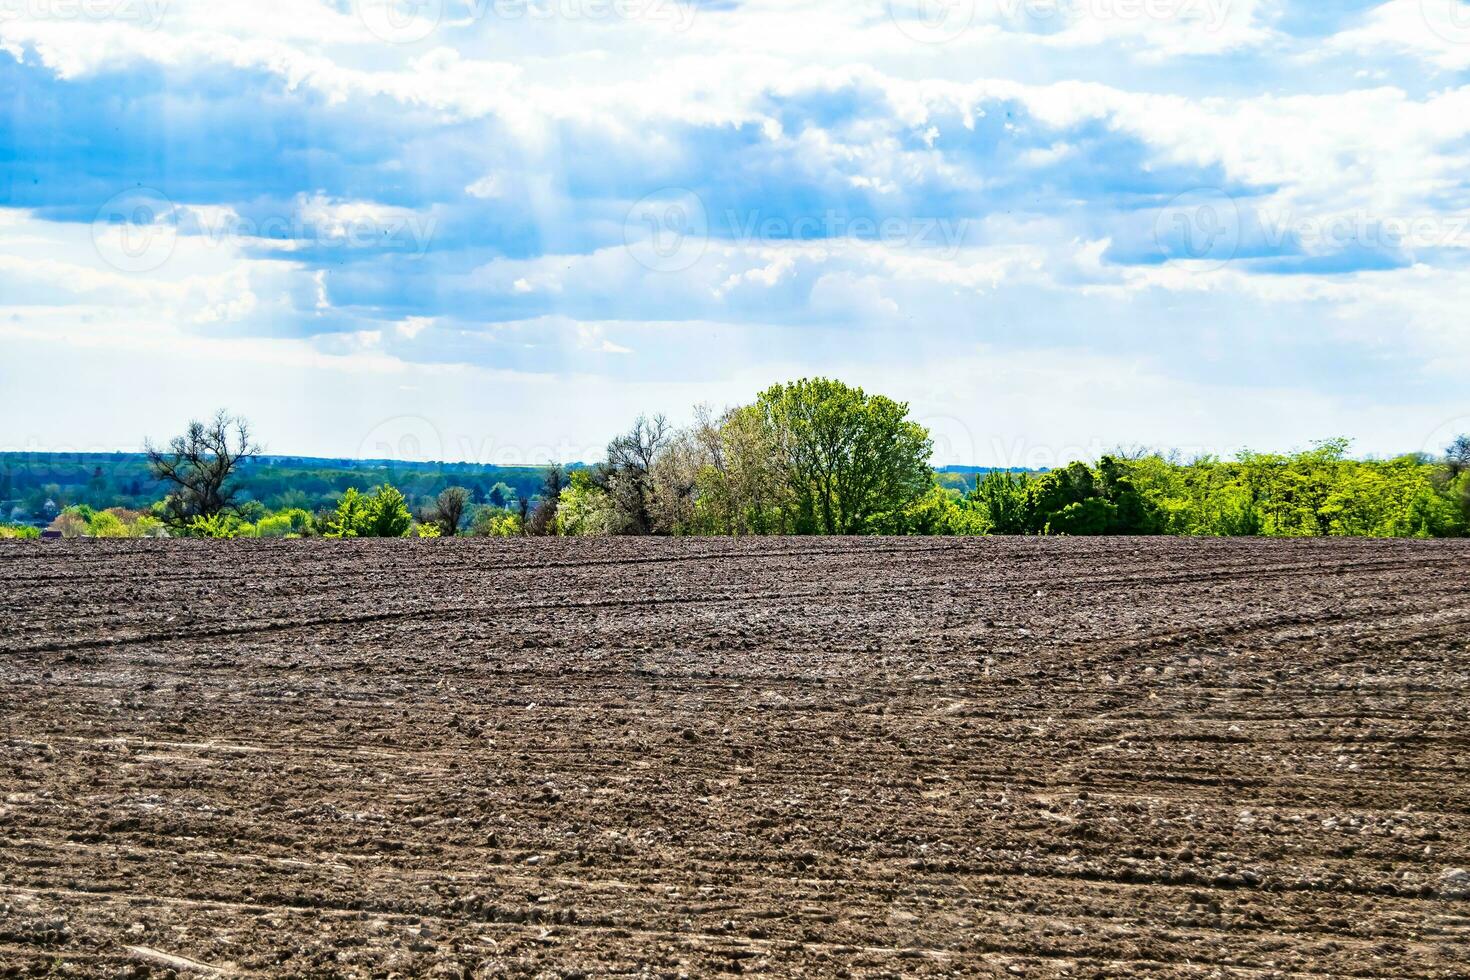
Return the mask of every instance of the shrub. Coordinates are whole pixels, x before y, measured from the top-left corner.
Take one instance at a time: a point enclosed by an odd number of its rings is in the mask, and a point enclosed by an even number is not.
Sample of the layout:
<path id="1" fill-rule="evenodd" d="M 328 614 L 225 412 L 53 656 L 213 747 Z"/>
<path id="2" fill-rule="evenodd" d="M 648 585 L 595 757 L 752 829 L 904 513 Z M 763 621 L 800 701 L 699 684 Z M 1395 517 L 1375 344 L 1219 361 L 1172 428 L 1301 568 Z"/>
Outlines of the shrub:
<path id="1" fill-rule="evenodd" d="M 386 484 L 377 488 L 371 497 L 365 496 L 355 488 L 349 488 L 344 494 L 329 521 L 325 536 L 329 538 L 380 537 L 405 537 L 413 526 L 413 518 L 403 495 L 395 488 Z"/>
<path id="2" fill-rule="evenodd" d="M 471 535 L 481 537 L 518 537 L 523 535 L 524 529 L 522 521 L 518 514 L 510 510 L 489 506 L 476 509 L 471 526 Z"/>
<path id="3" fill-rule="evenodd" d="M 56 517 L 50 525 L 49 530 L 59 532 L 64 539 L 79 538 L 85 534 L 89 526 L 89 521 L 80 514 L 69 508 Z"/>
<path id="4" fill-rule="evenodd" d="M 296 507 L 267 516 L 259 520 L 256 525 L 256 536 L 263 538 L 297 538 L 309 536 L 312 532 L 314 524 L 313 517 L 306 511 Z"/>
<path id="5" fill-rule="evenodd" d="M 407 536 L 413 524 L 413 518 L 402 493 L 390 485 L 386 484 L 377 488 L 369 503 L 367 529 L 368 533 L 358 535 L 385 538 L 395 538 Z"/>
<path id="6" fill-rule="evenodd" d="M 188 527 L 188 535 L 192 537 L 214 539 L 230 539 L 255 536 L 253 526 L 244 523 L 232 515 L 220 514 L 209 517 L 195 517 Z"/>

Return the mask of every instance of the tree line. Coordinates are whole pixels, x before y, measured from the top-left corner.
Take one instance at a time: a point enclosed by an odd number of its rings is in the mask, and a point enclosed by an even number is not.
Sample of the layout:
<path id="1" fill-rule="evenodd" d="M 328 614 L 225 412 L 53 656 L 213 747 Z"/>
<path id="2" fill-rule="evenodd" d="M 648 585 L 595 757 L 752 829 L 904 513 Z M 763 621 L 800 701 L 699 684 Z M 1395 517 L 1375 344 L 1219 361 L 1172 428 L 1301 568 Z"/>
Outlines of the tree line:
<path id="1" fill-rule="evenodd" d="M 1187 461 L 1157 453 L 1117 453 L 1045 473 L 993 472 L 961 490 L 940 479 L 930 465 L 933 448 L 928 432 L 909 417 L 908 405 L 833 380 L 816 377 L 772 386 L 749 403 L 717 413 L 697 408 L 694 424 L 679 429 L 662 416 L 640 418 L 609 443 L 605 458 L 595 464 L 547 468 L 538 493 L 477 505 L 473 491 L 452 485 L 416 509 L 392 484 L 346 489 L 331 508 L 266 511 L 257 501 L 239 501 L 239 469 L 262 453 L 246 422 L 221 414 L 163 445 L 146 447 L 153 474 L 172 489 L 147 511 L 68 507 L 52 526 L 67 536 L 327 537 L 564 536 L 941 535 L 1145 535 L 1458 537 L 1470 534 L 1470 435 L 1455 440 L 1442 457 L 1408 455 L 1390 460 L 1354 460 L 1347 440 L 1330 440 L 1295 454 L 1243 453 L 1231 460 L 1205 457 Z"/>

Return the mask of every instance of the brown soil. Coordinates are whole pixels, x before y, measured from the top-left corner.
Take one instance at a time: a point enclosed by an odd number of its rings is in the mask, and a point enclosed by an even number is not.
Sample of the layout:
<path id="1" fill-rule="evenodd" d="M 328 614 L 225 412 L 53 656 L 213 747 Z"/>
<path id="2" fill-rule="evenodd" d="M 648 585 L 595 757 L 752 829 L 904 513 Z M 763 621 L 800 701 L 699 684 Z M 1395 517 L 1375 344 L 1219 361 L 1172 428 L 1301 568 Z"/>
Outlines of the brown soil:
<path id="1" fill-rule="evenodd" d="M 5 543 L 0 564 L 0 973 L 99 975 L 554 975 L 763 973 L 829 975 L 1467 976 L 1470 944 L 1470 549 L 1465 542 L 1081 540 Z"/>

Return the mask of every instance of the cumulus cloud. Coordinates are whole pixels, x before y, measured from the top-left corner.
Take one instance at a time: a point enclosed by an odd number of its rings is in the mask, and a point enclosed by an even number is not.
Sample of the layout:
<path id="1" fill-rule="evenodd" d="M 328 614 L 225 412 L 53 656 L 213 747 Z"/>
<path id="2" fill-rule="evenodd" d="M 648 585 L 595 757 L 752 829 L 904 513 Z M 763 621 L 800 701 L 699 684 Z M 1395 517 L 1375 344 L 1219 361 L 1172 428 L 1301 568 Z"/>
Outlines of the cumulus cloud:
<path id="1" fill-rule="evenodd" d="M 298 370 L 403 375 L 402 391 L 423 391 L 419 371 L 510 372 L 513 378 L 650 385 L 743 372 L 763 383 L 789 370 L 840 366 L 899 393 L 921 366 L 961 350 L 1000 364 L 1145 359 L 1162 382 L 1122 390 L 1138 419 L 1151 417 L 1147 396 L 1220 375 L 1337 404 L 1348 386 L 1383 405 L 1436 399 L 1447 366 L 1468 354 L 1462 315 L 1470 271 L 1469 8 L 1455 0 L 1351 0 L 1329 10 L 1297 0 L 963 0 L 937 21 L 902 0 L 655 0 L 619 5 L 441 0 L 404 19 L 392 0 L 120 0 L 100 5 L 21 4 L 0 18 L 0 84 L 15 95 L 0 114 L 9 178 L 0 190 L 0 286 L 12 335 L 40 345 L 228 352 L 250 366 L 285 357 Z M 1067 402 L 1080 412 L 1099 391 Z"/>

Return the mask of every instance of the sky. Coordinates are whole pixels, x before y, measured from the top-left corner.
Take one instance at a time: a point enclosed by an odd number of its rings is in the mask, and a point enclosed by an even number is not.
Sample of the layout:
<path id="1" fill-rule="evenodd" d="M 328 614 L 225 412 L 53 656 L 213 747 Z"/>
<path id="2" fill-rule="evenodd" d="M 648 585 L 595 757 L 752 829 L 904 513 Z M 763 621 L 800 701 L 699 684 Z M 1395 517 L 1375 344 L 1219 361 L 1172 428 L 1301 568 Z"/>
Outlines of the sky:
<path id="1" fill-rule="evenodd" d="M 247 417 L 270 453 L 518 463 L 589 460 L 638 414 L 741 404 L 772 383 L 821 373 L 906 402 L 935 435 L 936 463 L 1044 467 L 1130 445 L 1216 453 L 1303 448 L 1318 438 L 1351 436 L 1360 455 L 1439 449 L 1470 420 L 1470 5 L 1453 0 L 429 0 L 0 0 L 0 450 L 132 450 L 220 407 Z"/>

